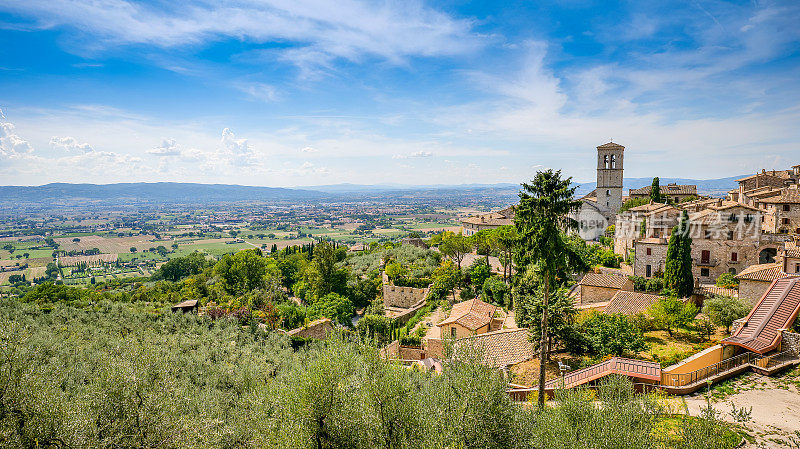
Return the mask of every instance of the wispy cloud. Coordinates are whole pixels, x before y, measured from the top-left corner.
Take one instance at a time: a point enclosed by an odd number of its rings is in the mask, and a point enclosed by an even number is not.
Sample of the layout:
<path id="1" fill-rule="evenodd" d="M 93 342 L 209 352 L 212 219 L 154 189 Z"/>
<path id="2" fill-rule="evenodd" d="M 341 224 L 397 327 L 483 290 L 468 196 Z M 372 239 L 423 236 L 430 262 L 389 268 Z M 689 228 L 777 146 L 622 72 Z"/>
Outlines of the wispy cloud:
<path id="1" fill-rule="evenodd" d="M 11 0 L 3 3 L 0 9 L 29 17 L 38 28 L 67 27 L 77 35 L 85 37 L 81 44 L 85 49 L 130 44 L 145 44 L 162 47 L 197 45 L 225 38 L 234 38 L 259 43 L 284 40 L 298 44 L 285 55 L 299 64 L 324 63 L 324 59 L 332 57 L 357 60 L 366 55 L 379 57 L 394 63 L 402 63 L 407 57 L 453 55 L 470 51 L 480 45 L 480 40 L 471 33 L 471 21 L 455 19 L 418 1 L 392 1 L 375 4 L 357 0 L 328 1 L 324 0 L 303 0 L 288 2 L 235 0 L 216 5 L 198 0 L 182 2 L 180 7 L 171 7 L 169 3 L 148 3 L 125 0 Z"/>

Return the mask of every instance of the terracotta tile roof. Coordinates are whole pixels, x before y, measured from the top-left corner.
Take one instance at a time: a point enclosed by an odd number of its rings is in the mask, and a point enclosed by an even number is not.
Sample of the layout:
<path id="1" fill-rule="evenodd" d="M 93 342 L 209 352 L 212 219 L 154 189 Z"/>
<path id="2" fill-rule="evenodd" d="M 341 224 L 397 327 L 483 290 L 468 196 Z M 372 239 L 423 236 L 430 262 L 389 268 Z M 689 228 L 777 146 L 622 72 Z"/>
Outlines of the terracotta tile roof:
<path id="1" fill-rule="evenodd" d="M 659 300 L 661 296 L 631 291 L 618 291 L 612 298 L 604 312 L 608 314 L 621 313 L 626 315 L 630 315 L 645 311 L 651 305 Z"/>
<path id="2" fill-rule="evenodd" d="M 784 254 L 786 257 L 793 258 L 800 258 L 800 249 L 796 248 L 786 248 Z"/>
<path id="3" fill-rule="evenodd" d="M 646 204 L 630 208 L 629 211 L 634 212 L 644 212 L 648 213 L 658 211 L 662 209 L 668 210 L 673 209 L 678 210 L 668 204 L 660 203 L 651 203 L 653 202 Z"/>
<path id="4" fill-rule="evenodd" d="M 661 195 L 697 195 L 697 185 L 688 185 L 666 184 L 668 185 L 660 186 L 660 191 Z M 650 195 L 652 186 L 646 186 L 638 189 L 630 189 L 630 195 Z"/>
<path id="5" fill-rule="evenodd" d="M 534 345 L 531 339 L 531 335 L 528 329 L 506 329 L 481 334 L 456 340 L 453 345 L 454 358 L 462 357 L 468 358 L 472 350 L 481 355 L 483 364 L 496 368 L 516 364 L 530 359 L 535 356 Z"/>
<path id="6" fill-rule="evenodd" d="M 462 223 L 465 223 L 481 225 L 490 225 L 497 226 L 512 225 L 514 213 L 509 208 L 501 211 L 493 212 L 467 217 L 461 220 Z"/>
<path id="7" fill-rule="evenodd" d="M 742 203 L 734 201 L 729 201 L 725 200 L 721 202 L 721 205 L 715 205 L 709 206 L 709 208 L 717 211 L 726 210 L 733 208 L 740 208 L 749 209 L 755 211 L 760 211 L 758 208 Z"/>
<path id="8" fill-rule="evenodd" d="M 702 285 L 695 288 L 694 291 L 695 294 L 702 295 L 707 297 L 715 295 L 717 296 L 721 296 L 738 297 L 738 291 L 737 289 L 718 287 L 714 285 Z"/>
<path id="9" fill-rule="evenodd" d="M 800 309 L 800 277 L 788 277 L 775 280 L 746 317 L 743 324 L 737 327 L 732 336 L 725 339 L 721 342 L 740 346 L 749 350 L 763 354 L 776 349 L 780 342 L 781 330 L 789 327 L 795 319 Z"/>
<path id="10" fill-rule="evenodd" d="M 758 264 L 749 266 L 737 275 L 736 278 L 742 280 L 748 280 L 765 281 L 770 282 L 776 279 L 779 279 L 787 276 L 787 273 L 782 271 L 780 264 L 776 263 L 769 263 L 765 264 Z"/>
<path id="11" fill-rule="evenodd" d="M 588 272 L 579 283 L 578 285 L 620 289 L 629 281 L 627 276 L 600 274 L 592 272 Z"/>
<path id="12" fill-rule="evenodd" d="M 609 142 L 596 147 L 598 149 L 607 149 L 622 148 L 624 149 L 625 147 L 619 144 L 613 142 Z"/>
<path id="13" fill-rule="evenodd" d="M 740 182 L 744 181 L 758 177 L 772 177 L 781 179 L 785 179 L 789 175 L 784 171 L 766 171 L 768 172 L 759 173 L 735 180 L 736 182 Z"/>
<path id="14" fill-rule="evenodd" d="M 779 195 L 759 200 L 763 203 L 784 204 L 800 204 L 800 192 L 796 191 L 789 191 L 787 190 Z"/>
<path id="15" fill-rule="evenodd" d="M 448 318 L 436 325 L 441 326 L 453 323 L 458 324 L 470 330 L 476 330 L 486 325 L 490 324 L 497 307 L 477 299 L 473 299 L 454 304 Z"/>

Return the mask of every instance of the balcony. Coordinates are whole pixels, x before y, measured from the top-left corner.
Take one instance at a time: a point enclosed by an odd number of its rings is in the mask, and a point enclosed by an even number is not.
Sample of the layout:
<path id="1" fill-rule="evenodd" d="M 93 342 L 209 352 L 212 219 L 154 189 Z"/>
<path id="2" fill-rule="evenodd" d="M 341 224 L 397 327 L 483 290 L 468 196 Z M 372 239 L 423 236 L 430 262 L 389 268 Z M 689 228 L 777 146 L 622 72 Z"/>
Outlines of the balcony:
<path id="1" fill-rule="evenodd" d="M 719 264 L 719 260 L 718 259 L 710 258 L 706 259 L 702 258 L 694 258 L 693 260 L 695 264 L 695 265 L 705 267 L 714 267 L 718 265 Z"/>

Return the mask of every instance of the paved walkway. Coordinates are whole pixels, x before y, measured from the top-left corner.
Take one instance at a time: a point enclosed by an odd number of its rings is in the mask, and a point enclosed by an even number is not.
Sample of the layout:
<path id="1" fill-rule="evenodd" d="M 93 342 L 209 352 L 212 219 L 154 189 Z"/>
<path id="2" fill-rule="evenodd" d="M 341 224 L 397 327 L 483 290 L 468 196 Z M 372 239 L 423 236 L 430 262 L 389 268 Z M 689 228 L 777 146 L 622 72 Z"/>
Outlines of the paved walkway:
<path id="1" fill-rule="evenodd" d="M 772 378 L 751 373 L 741 377 L 730 384 L 730 389 L 734 392 L 720 400 L 712 401 L 713 407 L 722 413 L 721 419 L 730 422 L 735 422 L 730 414 L 732 402 L 738 408 L 752 408 L 752 421 L 744 424 L 757 438 L 757 442 L 769 448 L 776 447 L 771 439 L 777 438 L 784 439 L 795 432 L 800 432 L 800 391 L 796 380 L 789 377 Z M 686 398 L 686 402 L 689 412 L 693 417 L 699 415 L 702 408 L 706 407 L 706 399 L 702 394 L 697 394 Z M 764 447 L 757 445 L 746 445 L 747 448 Z"/>
<path id="2" fill-rule="evenodd" d="M 424 338 L 432 338 L 437 339 L 441 338 L 440 333 L 440 328 L 435 325 L 444 320 L 448 315 L 441 307 L 437 307 L 425 321 L 424 319 L 424 323 L 430 325 Z"/>

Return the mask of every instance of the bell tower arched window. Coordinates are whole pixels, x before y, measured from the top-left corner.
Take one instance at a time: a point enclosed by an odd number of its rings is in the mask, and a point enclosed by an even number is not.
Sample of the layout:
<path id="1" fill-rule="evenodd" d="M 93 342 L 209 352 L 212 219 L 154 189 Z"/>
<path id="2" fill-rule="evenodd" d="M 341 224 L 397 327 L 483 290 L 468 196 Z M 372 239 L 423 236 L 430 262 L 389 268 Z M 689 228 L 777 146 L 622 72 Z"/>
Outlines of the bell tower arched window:
<path id="1" fill-rule="evenodd" d="M 616 160 L 615 155 L 611 155 L 611 168 L 614 169 L 616 168 Z"/>
<path id="2" fill-rule="evenodd" d="M 607 169 L 609 168 L 609 157 L 608 155 L 604 155 L 604 168 Z"/>

